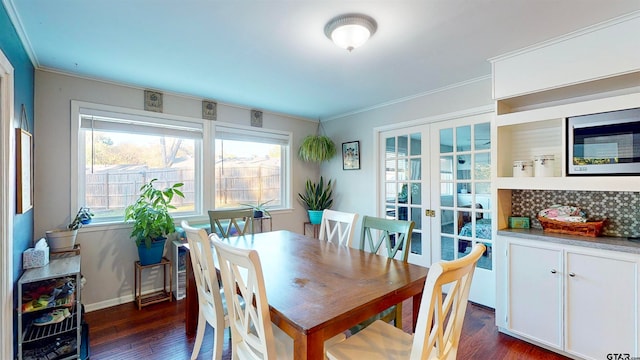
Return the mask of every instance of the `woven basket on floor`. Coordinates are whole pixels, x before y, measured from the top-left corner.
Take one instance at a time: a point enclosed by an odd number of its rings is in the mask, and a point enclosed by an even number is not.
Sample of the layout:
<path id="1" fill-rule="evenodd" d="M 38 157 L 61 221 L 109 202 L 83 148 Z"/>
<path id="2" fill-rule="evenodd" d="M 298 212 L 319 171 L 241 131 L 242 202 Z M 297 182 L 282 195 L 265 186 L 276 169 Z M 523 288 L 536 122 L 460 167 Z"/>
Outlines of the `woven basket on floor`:
<path id="1" fill-rule="evenodd" d="M 541 217 L 537 217 L 545 232 L 548 232 L 595 237 L 600 236 L 602 232 L 602 230 L 605 220 L 599 221 L 577 222 L 565 222 Z"/>

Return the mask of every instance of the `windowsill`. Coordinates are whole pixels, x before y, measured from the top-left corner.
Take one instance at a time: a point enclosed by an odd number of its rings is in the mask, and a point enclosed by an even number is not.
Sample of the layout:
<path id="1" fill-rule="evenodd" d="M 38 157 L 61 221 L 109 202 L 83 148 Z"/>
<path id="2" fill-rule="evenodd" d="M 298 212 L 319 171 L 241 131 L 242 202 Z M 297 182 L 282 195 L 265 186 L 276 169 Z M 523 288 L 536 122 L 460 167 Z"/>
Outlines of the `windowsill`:
<path id="1" fill-rule="evenodd" d="M 108 231 L 126 229 L 131 229 L 132 224 L 121 221 L 113 222 L 93 223 L 85 225 L 78 231 L 81 233 L 87 233 Z M 195 224 L 205 224 L 210 222 L 208 216 L 195 215 L 191 216 L 181 216 L 173 217 L 177 227 L 182 220 L 186 220 L 190 223 Z M 293 213 L 294 209 L 290 208 L 269 210 L 272 218 L 276 215 Z"/>

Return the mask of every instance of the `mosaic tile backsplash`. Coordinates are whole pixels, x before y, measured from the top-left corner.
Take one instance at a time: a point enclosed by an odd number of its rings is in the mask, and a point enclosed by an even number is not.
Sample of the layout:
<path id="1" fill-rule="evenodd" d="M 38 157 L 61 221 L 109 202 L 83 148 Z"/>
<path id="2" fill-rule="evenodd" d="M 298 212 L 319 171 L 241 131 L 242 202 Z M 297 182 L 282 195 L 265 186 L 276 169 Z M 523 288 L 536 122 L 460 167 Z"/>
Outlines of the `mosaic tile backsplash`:
<path id="1" fill-rule="evenodd" d="M 589 219 L 599 220 L 604 218 L 608 219 L 603 229 L 603 235 L 622 237 L 640 237 L 640 192 L 591 191 L 519 190 L 512 190 L 512 216 L 526 216 L 530 217 L 532 228 L 543 229 L 536 217 L 537 213 L 541 210 L 556 204 L 577 206 L 585 211 Z"/>

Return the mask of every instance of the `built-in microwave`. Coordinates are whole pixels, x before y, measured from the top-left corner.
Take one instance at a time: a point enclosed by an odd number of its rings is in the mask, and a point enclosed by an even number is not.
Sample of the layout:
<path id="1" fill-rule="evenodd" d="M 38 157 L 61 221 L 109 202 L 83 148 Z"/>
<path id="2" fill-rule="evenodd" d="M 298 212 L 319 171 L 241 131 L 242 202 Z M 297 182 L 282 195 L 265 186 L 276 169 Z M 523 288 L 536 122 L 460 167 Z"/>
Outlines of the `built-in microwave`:
<path id="1" fill-rule="evenodd" d="M 640 108 L 622 110 L 578 116 L 567 118 L 567 175 L 640 175 Z"/>

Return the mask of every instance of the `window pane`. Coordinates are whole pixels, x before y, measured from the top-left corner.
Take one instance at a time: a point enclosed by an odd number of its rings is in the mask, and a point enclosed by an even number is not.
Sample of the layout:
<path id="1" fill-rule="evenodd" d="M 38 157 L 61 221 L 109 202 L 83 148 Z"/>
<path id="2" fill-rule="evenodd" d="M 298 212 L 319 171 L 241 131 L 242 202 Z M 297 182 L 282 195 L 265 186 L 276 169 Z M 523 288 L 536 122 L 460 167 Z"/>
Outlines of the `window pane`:
<path id="1" fill-rule="evenodd" d="M 416 205 L 420 205 L 421 203 L 421 195 L 422 193 L 421 188 L 421 184 L 419 183 L 413 183 L 412 185 L 411 183 L 412 191 L 410 194 L 410 199 L 411 199 L 410 203 Z"/>
<path id="2" fill-rule="evenodd" d="M 282 206 L 282 195 L 281 182 L 283 145 L 259 142 L 215 139 L 215 208 L 229 208 L 238 207 L 242 204 L 255 204 L 269 202 L 267 206 L 272 207 Z"/>
<path id="3" fill-rule="evenodd" d="M 475 155 L 474 168 L 475 168 L 474 175 L 474 180 L 489 180 L 491 175 L 490 158 L 490 153 L 479 153 Z"/>
<path id="4" fill-rule="evenodd" d="M 411 253 L 421 255 L 422 253 L 422 233 L 414 232 L 412 232 L 411 241 Z"/>
<path id="5" fill-rule="evenodd" d="M 441 210 L 441 232 L 446 234 L 450 234 L 453 235 L 454 233 L 453 223 L 454 221 L 454 212 L 451 210 Z"/>
<path id="6" fill-rule="evenodd" d="M 397 169 L 395 160 L 388 160 L 384 163 L 386 163 L 386 180 L 391 181 L 392 181 L 396 180 L 396 175 Z"/>
<path id="7" fill-rule="evenodd" d="M 475 184 L 476 190 L 475 189 L 476 195 L 489 195 L 490 193 L 490 184 L 489 182 L 485 182 L 483 183 L 477 183 Z"/>
<path id="8" fill-rule="evenodd" d="M 479 124 L 474 124 L 474 140 L 475 150 L 486 150 L 490 149 L 491 144 L 490 133 L 490 123 L 483 123 Z"/>
<path id="9" fill-rule="evenodd" d="M 411 162 L 411 167 L 410 172 L 411 176 L 411 180 L 421 180 L 421 159 L 417 158 L 419 159 L 411 159 L 410 164 Z"/>
<path id="10" fill-rule="evenodd" d="M 398 156 L 408 156 L 408 136 L 404 135 L 402 136 L 398 136 Z"/>
<path id="11" fill-rule="evenodd" d="M 420 133 L 410 134 L 410 142 L 411 140 L 410 147 L 410 155 L 414 156 L 415 155 L 421 155 L 421 135 Z"/>
<path id="12" fill-rule="evenodd" d="M 487 269 L 488 270 L 492 270 L 492 244 L 490 243 L 483 242 L 483 243 L 487 248 L 486 250 L 483 254 L 478 261 L 477 266 L 479 268 Z"/>
<path id="13" fill-rule="evenodd" d="M 89 207 L 95 214 L 94 221 L 101 222 L 112 220 L 123 220 L 125 207 L 135 202 L 138 197 L 140 186 L 157 177 L 156 187 L 162 189 L 179 182 L 185 183 L 182 190 L 186 198 L 175 197 L 172 203 L 177 209 L 169 211 L 175 213 L 196 212 L 197 185 L 195 173 L 198 140 L 158 135 L 149 135 L 119 131 L 92 131 L 88 129 L 80 129 L 80 135 L 84 140 L 84 179 L 84 201 L 81 205 Z"/>
<path id="14" fill-rule="evenodd" d="M 398 180 L 403 181 L 408 180 L 409 178 L 409 160 L 407 159 L 398 159 L 398 173 L 397 171 Z"/>
<path id="15" fill-rule="evenodd" d="M 386 159 L 387 158 L 395 157 L 395 148 L 396 150 L 395 141 L 395 137 L 391 137 L 386 139 L 385 152 Z"/>
<path id="16" fill-rule="evenodd" d="M 449 181 L 453 180 L 453 157 L 451 156 L 441 156 L 440 161 L 440 175 L 441 173 L 440 179 L 444 181 Z"/>
<path id="17" fill-rule="evenodd" d="M 422 218 L 421 213 L 421 209 L 419 208 L 411 208 L 411 220 L 414 221 L 415 225 L 414 226 L 414 230 L 422 230 L 422 226 L 421 221 Z"/>
<path id="18" fill-rule="evenodd" d="M 453 238 L 449 237 L 443 237 L 445 236 L 441 237 L 441 259 L 447 261 L 454 260 L 454 244 L 455 240 Z"/>
<path id="19" fill-rule="evenodd" d="M 471 180 L 471 155 L 458 155 L 456 168 L 457 170 L 457 175 L 456 179 L 461 180 Z"/>
<path id="20" fill-rule="evenodd" d="M 453 151 L 453 130 L 452 128 L 449 128 L 445 129 L 441 129 L 440 132 L 440 153 L 449 153 Z"/>
<path id="21" fill-rule="evenodd" d="M 456 127 L 456 147 L 457 151 L 471 151 L 471 126 Z"/>

